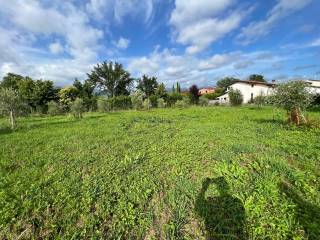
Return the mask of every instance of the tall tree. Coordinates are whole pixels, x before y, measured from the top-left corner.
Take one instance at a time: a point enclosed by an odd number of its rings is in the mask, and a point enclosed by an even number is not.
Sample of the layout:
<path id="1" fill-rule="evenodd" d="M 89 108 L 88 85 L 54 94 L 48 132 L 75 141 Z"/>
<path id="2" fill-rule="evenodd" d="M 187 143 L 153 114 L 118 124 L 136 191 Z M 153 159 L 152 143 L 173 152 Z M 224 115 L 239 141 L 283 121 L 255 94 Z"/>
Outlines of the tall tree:
<path id="1" fill-rule="evenodd" d="M 177 82 L 176 85 L 176 91 L 177 93 L 181 93 L 181 88 L 179 82 Z"/>
<path id="2" fill-rule="evenodd" d="M 196 85 L 192 85 L 189 89 L 189 94 L 190 100 L 192 104 L 197 104 L 199 100 L 199 90 L 197 86 Z"/>
<path id="3" fill-rule="evenodd" d="M 133 78 L 130 77 L 130 73 L 125 70 L 122 65 L 116 62 L 114 63 L 110 61 L 109 63 L 105 61 L 101 64 L 97 64 L 92 71 L 88 75 L 89 80 L 102 90 L 106 92 L 108 96 L 112 97 L 120 95 L 129 95 L 133 81 Z"/>
<path id="4" fill-rule="evenodd" d="M 252 81 L 262 82 L 266 82 L 266 80 L 265 80 L 263 75 L 257 74 L 253 74 L 249 76 L 249 80 Z"/>
<path id="5" fill-rule="evenodd" d="M 156 95 L 160 98 L 165 98 L 167 95 L 167 93 L 164 83 L 160 83 L 157 89 L 156 90 Z"/>
<path id="6" fill-rule="evenodd" d="M 137 90 L 138 89 L 139 89 L 145 93 L 146 97 L 148 97 L 155 94 L 156 90 L 158 86 L 157 78 L 155 77 L 148 77 L 147 75 L 143 75 L 141 79 L 138 80 Z"/>
<path id="7" fill-rule="evenodd" d="M 62 88 L 59 92 L 59 100 L 62 105 L 65 111 L 69 109 L 69 105 L 77 98 L 78 94 L 78 89 L 73 86 L 69 86 Z"/>
<path id="8" fill-rule="evenodd" d="M 173 85 L 172 87 L 172 91 L 171 89 L 172 93 L 175 93 L 176 92 L 175 87 L 175 85 Z"/>
<path id="9" fill-rule="evenodd" d="M 232 77 L 226 77 L 222 79 L 221 79 L 216 83 L 217 87 L 224 89 L 224 91 L 226 90 L 228 86 L 232 85 L 235 82 L 240 80 Z"/>
<path id="10" fill-rule="evenodd" d="M 16 126 L 16 116 L 18 115 L 19 111 L 23 105 L 23 102 L 21 98 L 16 91 L 11 88 L 0 88 L 0 111 L 9 114 L 10 121 L 11 127 L 13 130 Z"/>
<path id="11" fill-rule="evenodd" d="M 3 77 L 3 79 L 0 84 L 0 87 L 7 88 L 12 88 L 14 90 L 18 90 L 18 83 L 24 79 L 24 77 L 20 75 L 12 73 L 8 73 L 7 75 Z"/>
<path id="12" fill-rule="evenodd" d="M 83 89 L 83 85 L 82 85 L 81 81 L 79 81 L 76 77 L 73 83 L 73 86 L 78 89 L 79 95 L 81 97 Z"/>

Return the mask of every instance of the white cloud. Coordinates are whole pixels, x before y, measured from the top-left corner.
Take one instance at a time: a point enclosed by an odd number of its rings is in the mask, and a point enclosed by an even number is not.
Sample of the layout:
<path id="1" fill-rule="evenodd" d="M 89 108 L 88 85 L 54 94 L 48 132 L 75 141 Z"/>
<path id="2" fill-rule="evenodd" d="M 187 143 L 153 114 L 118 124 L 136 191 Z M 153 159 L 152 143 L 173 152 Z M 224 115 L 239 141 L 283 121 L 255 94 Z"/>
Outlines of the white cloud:
<path id="1" fill-rule="evenodd" d="M 186 50 L 187 54 L 194 54 L 202 51 L 210 45 L 210 44 L 223 37 L 228 33 L 238 27 L 244 15 L 241 11 L 233 11 L 229 12 L 223 16 L 224 12 L 236 1 L 232 0 L 218 0 L 214 1 L 206 0 L 192 0 L 188 1 L 180 0 L 176 0 L 175 4 L 175 8 L 171 14 L 170 23 L 174 28 L 174 35 L 177 42 L 188 46 Z"/>
<path id="2" fill-rule="evenodd" d="M 276 23 L 280 20 L 297 11 L 302 9 L 309 4 L 313 0 L 278 0 L 276 5 L 268 12 L 265 19 L 261 21 L 252 22 L 247 26 L 243 28 L 241 32 L 237 37 L 237 41 L 241 44 L 246 45 L 257 40 L 258 39 L 269 34 Z"/>
<path id="3" fill-rule="evenodd" d="M 120 37 L 118 41 L 114 43 L 115 46 L 120 49 L 127 49 L 129 47 L 130 41 L 131 40 L 121 37 Z"/>
<path id="4" fill-rule="evenodd" d="M 147 24 L 152 20 L 154 12 L 154 6 L 159 0 L 143 0 L 145 1 L 137 0 L 90 0 L 86 5 L 87 11 L 92 14 L 95 19 L 100 20 L 104 17 L 107 16 L 119 23 L 122 23 L 125 17 L 137 17 L 141 18 L 141 15 L 143 21 Z"/>
<path id="5" fill-rule="evenodd" d="M 51 53 L 55 55 L 57 55 L 63 53 L 64 49 L 62 45 L 58 42 L 54 42 L 54 43 L 49 44 L 49 46 L 48 46 Z"/>
<path id="6" fill-rule="evenodd" d="M 211 57 L 211 58 L 201 61 L 200 60 L 199 66 L 199 70 L 208 70 L 217 69 L 224 66 L 229 64 L 234 61 L 235 54 L 234 53 L 230 53 L 228 54 L 216 54 Z"/>
<path id="7" fill-rule="evenodd" d="M 53 80 L 60 84 L 65 84 L 75 77 L 84 78 L 86 73 L 97 60 L 97 56 L 100 49 L 99 41 L 103 35 L 102 31 L 90 25 L 89 18 L 86 13 L 77 8 L 70 2 L 61 2 L 57 4 L 50 2 L 53 5 L 44 5 L 39 1 L 31 1 L 13 0 L 11 1 L 0 1 L 0 18 L 5 20 L 2 24 L 6 23 L 11 28 L 5 28 L 0 26 L 0 77 L 10 71 L 37 78 L 43 78 Z M 50 39 L 56 37 L 65 42 L 65 46 L 62 46 L 59 41 L 48 44 L 48 49 L 34 47 L 37 39 Z M 53 60 L 50 52 L 54 54 L 62 53 L 64 50 L 70 57 Z"/>

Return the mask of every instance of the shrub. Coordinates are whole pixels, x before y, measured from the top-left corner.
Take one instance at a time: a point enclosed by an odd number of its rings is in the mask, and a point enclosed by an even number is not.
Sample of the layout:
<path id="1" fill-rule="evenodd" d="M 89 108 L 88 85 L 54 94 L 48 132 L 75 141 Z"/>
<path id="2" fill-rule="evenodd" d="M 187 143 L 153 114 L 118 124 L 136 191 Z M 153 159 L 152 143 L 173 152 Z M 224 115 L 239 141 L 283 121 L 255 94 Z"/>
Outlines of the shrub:
<path id="1" fill-rule="evenodd" d="M 83 100 L 80 98 L 76 98 L 75 101 L 74 101 L 70 104 L 70 108 L 71 112 L 75 118 L 82 118 L 83 108 L 84 108 L 83 104 Z"/>
<path id="2" fill-rule="evenodd" d="M 204 106 L 208 106 L 209 102 L 209 99 L 204 96 L 201 96 L 199 99 L 199 105 Z"/>
<path id="3" fill-rule="evenodd" d="M 149 110 L 151 106 L 151 103 L 149 99 L 147 97 L 143 102 L 143 107 L 145 110 Z"/>
<path id="4" fill-rule="evenodd" d="M 130 96 L 127 96 L 122 95 L 118 96 L 112 97 L 107 100 L 109 102 L 111 110 L 112 109 L 117 110 L 124 109 L 128 109 L 132 108 L 132 102 Z"/>
<path id="5" fill-rule="evenodd" d="M 158 101 L 157 103 L 158 97 L 155 95 L 151 95 L 149 98 L 151 105 L 153 108 L 157 108 L 158 106 Z"/>
<path id="6" fill-rule="evenodd" d="M 103 97 L 99 97 L 97 100 L 97 108 L 99 112 L 107 112 L 111 110 L 111 104 L 108 100 L 107 98 Z"/>
<path id="7" fill-rule="evenodd" d="M 253 103 L 259 107 L 263 107 L 262 106 L 267 104 L 267 97 L 263 95 L 258 95 L 260 96 L 255 97 L 253 101 Z"/>
<path id="8" fill-rule="evenodd" d="M 145 96 L 145 95 L 142 91 L 138 89 L 138 91 L 137 89 L 134 93 L 133 92 L 130 96 L 133 108 L 137 110 L 142 109 L 143 105 L 143 99 Z"/>
<path id="9" fill-rule="evenodd" d="M 243 96 L 241 92 L 239 92 L 241 91 L 237 89 L 235 90 L 231 89 L 228 94 L 228 96 L 229 94 L 230 104 L 234 106 L 238 106 L 242 104 L 243 102 Z"/>
<path id="10" fill-rule="evenodd" d="M 60 106 L 57 102 L 53 101 L 49 101 L 51 102 L 48 102 L 48 109 L 47 113 L 52 116 L 58 115 L 61 111 Z"/>
<path id="11" fill-rule="evenodd" d="M 181 108 L 185 108 L 189 106 L 190 104 L 190 99 L 187 97 L 185 97 L 181 100 L 176 101 L 175 106 L 176 107 Z"/>
<path id="12" fill-rule="evenodd" d="M 157 103 L 157 107 L 160 108 L 165 108 L 166 104 L 164 100 L 165 99 L 159 98 L 158 97 Z"/>
<path id="13" fill-rule="evenodd" d="M 168 94 L 167 99 L 167 104 L 168 106 L 172 106 L 176 104 L 175 103 L 179 100 L 182 100 L 183 98 L 183 97 L 180 93 L 174 92 L 175 93 Z"/>

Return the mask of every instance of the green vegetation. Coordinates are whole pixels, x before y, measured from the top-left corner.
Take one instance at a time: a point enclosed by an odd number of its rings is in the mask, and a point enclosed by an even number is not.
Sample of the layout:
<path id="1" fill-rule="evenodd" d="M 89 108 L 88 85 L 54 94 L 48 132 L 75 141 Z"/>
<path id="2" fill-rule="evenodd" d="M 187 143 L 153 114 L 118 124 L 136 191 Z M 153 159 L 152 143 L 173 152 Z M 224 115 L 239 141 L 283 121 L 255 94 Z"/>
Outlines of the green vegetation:
<path id="1" fill-rule="evenodd" d="M 243 102 L 243 96 L 240 90 L 236 89 L 237 90 L 231 89 L 228 93 L 229 98 L 230 100 L 230 104 L 234 106 L 240 106 Z"/>
<path id="2" fill-rule="evenodd" d="M 20 118 L 18 130 L 13 131 L 7 130 L 8 119 L 1 119 L 0 144 L 0 239 L 203 239 L 211 237 L 215 239 L 317 239 L 320 235 L 320 160 L 319 128 L 298 127 L 284 123 L 283 112 L 266 107 L 255 109 L 247 107 L 191 107 L 183 109 L 168 108 L 145 111 L 119 111 L 106 114 L 98 113 L 85 114 L 83 119 L 76 120 L 67 116 Z M 309 117 L 320 121 L 320 112 L 310 112 Z"/>

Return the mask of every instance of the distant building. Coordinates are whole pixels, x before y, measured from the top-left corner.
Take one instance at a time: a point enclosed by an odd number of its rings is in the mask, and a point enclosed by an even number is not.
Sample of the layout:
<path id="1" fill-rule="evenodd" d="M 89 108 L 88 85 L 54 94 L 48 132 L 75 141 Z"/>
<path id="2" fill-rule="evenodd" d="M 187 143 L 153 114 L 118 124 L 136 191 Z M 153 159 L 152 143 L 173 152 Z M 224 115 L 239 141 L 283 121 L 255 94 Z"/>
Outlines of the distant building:
<path id="1" fill-rule="evenodd" d="M 252 101 L 256 97 L 262 95 L 262 96 L 266 96 L 271 94 L 275 86 L 275 82 L 269 83 L 253 81 L 237 81 L 228 87 L 226 92 L 222 95 L 217 98 L 218 102 L 222 104 L 226 104 L 229 103 L 229 98 L 228 93 L 231 89 L 235 90 L 239 90 L 242 93 L 243 97 L 243 103 L 248 103 Z"/>
<path id="2" fill-rule="evenodd" d="M 205 88 L 203 88 L 199 90 L 199 95 L 203 95 L 213 93 L 215 93 L 215 88 L 209 87 Z"/>
<path id="3" fill-rule="evenodd" d="M 320 80 L 308 80 L 306 81 L 309 85 L 308 88 L 311 93 L 316 94 L 320 94 Z"/>

